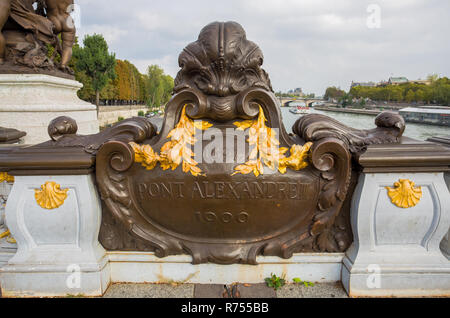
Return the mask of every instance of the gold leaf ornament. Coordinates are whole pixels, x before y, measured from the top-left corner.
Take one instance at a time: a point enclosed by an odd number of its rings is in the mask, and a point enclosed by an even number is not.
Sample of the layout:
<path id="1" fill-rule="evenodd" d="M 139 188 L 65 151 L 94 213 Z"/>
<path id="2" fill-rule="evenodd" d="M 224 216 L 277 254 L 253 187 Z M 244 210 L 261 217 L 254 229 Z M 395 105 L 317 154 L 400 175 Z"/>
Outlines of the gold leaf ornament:
<path id="1" fill-rule="evenodd" d="M 415 183 L 408 179 L 399 179 L 399 181 L 394 183 L 394 188 L 389 187 L 385 187 L 390 198 L 392 203 L 398 207 L 403 208 L 408 208 L 416 206 L 422 198 L 422 187 L 415 187 Z"/>
<path id="2" fill-rule="evenodd" d="M 313 144 L 310 141 L 302 146 L 298 145 L 293 145 L 290 150 L 291 155 L 286 158 L 281 158 L 279 164 L 279 169 L 280 173 L 284 174 L 286 172 L 286 168 L 290 168 L 297 171 L 306 168 L 308 165 L 308 158 L 310 151 Z"/>
<path id="3" fill-rule="evenodd" d="M 275 130 L 266 126 L 267 119 L 264 114 L 264 111 L 260 105 L 259 110 L 259 115 L 257 120 L 247 120 L 234 123 L 238 130 L 244 131 L 249 129 L 249 135 L 248 142 L 251 148 L 249 159 L 246 163 L 235 167 L 235 172 L 231 175 L 252 173 L 257 177 L 264 174 L 264 165 L 274 171 L 278 165 L 278 171 L 283 174 L 290 168 L 297 171 L 308 167 L 308 158 L 312 144 L 309 142 L 302 146 L 298 145 L 293 145 L 290 150 L 291 155 L 287 158 L 285 154 L 289 149 L 285 147 L 279 147 L 279 142 Z"/>
<path id="4" fill-rule="evenodd" d="M 14 177 L 5 172 L 0 172 L 0 183 L 5 182 L 5 181 L 10 183 L 14 182 Z"/>
<path id="5" fill-rule="evenodd" d="M 41 185 L 41 189 L 35 189 L 35 199 L 39 206 L 45 209 L 55 209 L 61 206 L 67 198 L 69 189 L 61 189 L 59 184 L 53 182 L 47 182 L 43 185 Z"/>
<path id="6" fill-rule="evenodd" d="M 154 152 L 150 145 L 139 145 L 135 143 L 131 142 L 130 144 L 135 154 L 135 162 L 137 163 L 141 163 L 143 167 L 144 167 L 148 170 L 153 170 L 160 159 L 160 158 L 158 154 Z"/>
<path id="7" fill-rule="evenodd" d="M 159 161 L 162 170 L 175 170 L 181 163 L 183 172 L 190 173 L 194 176 L 198 176 L 202 174 L 202 170 L 198 167 L 198 163 L 193 158 L 194 154 L 191 149 L 191 146 L 195 144 L 198 140 L 194 137 L 195 133 L 195 129 L 204 130 L 209 129 L 212 125 L 211 123 L 204 121 L 195 121 L 191 119 L 186 115 L 185 107 L 184 105 L 180 119 L 178 123 L 173 130 L 170 131 L 167 137 L 171 139 L 162 146 L 159 154 L 154 151 L 150 145 L 138 145 L 134 143 L 129 143 L 135 152 L 135 162 L 140 163 L 148 170 L 154 169 Z"/>

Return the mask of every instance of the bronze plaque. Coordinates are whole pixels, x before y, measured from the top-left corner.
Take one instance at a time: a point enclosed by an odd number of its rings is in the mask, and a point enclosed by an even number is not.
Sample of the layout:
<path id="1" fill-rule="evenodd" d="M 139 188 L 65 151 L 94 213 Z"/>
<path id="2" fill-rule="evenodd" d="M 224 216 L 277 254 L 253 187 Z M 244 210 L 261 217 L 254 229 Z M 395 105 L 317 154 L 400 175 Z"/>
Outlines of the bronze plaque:
<path id="1" fill-rule="evenodd" d="M 194 264 L 210 262 L 224 264 L 240 263 L 256 264 L 256 255 L 273 255 L 289 259 L 295 251 L 343 252 L 351 243 L 351 231 L 347 214 L 343 217 L 341 212 L 344 201 L 350 197 L 349 189 L 352 177 L 352 154 L 357 157 L 368 144 L 395 141 L 403 133 L 404 123 L 392 113 L 384 113 L 376 119 L 377 128 L 370 130 L 351 129 L 323 115 L 305 115 L 293 126 L 294 134 L 289 135 L 283 126 L 278 102 L 273 93 L 268 75 L 262 68 L 263 56 L 257 45 L 247 40 L 244 30 L 239 24 L 232 22 L 222 23 L 216 22 L 204 27 L 197 41 L 187 46 L 181 54 L 179 60 L 181 69 L 175 81 L 174 96 L 166 107 L 163 128 L 158 134 L 154 127 L 143 119 L 126 120 L 96 136 L 83 138 L 65 136 L 65 125 L 59 119 L 49 127 L 52 137 L 58 144 L 71 144 L 83 142 L 88 150 L 96 153 L 96 177 L 105 208 L 100 240 L 106 248 L 154 250 L 159 257 L 176 254 L 191 254 Z"/>

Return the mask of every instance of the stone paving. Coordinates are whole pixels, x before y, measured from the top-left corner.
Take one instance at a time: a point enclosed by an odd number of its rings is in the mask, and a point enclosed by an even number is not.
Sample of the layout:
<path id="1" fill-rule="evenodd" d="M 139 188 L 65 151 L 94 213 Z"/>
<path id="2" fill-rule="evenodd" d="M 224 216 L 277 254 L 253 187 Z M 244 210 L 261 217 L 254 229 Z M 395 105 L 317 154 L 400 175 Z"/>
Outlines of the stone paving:
<path id="1" fill-rule="evenodd" d="M 172 285 L 168 284 L 112 284 L 103 297 L 106 298 L 227 298 L 227 294 L 224 285 L 211 285 L 189 284 Z M 237 284 L 238 298 L 347 298 L 348 296 L 340 283 L 322 283 L 309 287 L 305 287 L 304 285 L 288 284 L 276 291 L 268 287 L 264 284 Z"/>

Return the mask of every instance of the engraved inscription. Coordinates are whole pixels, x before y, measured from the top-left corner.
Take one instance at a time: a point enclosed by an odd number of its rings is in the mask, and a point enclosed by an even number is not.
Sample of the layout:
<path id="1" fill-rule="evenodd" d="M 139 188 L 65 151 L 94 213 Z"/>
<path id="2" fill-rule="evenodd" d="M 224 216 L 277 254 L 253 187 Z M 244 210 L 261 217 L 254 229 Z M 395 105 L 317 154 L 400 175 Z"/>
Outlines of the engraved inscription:
<path id="1" fill-rule="evenodd" d="M 186 198 L 191 199 L 212 199 L 227 200 L 256 199 L 270 199 L 307 200 L 308 193 L 311 189 L 312 184 L 296 182 L 272 182 L 268 181 L 238 182 L 208 181 L 196 181 L 188 187 L 184 182 L 162 182 L 140 183 L 138 186 L 138 192 L 142 200 L 147 198 L 178 199 Z"/>
<path id="2" fill-rule="evenodd" d="M 138 191 L 142 200 L 149 196 L 151 198 L 168 198 L 172 199 L 179 198 L 184 198 L 183 190 L 184 182 L 163 182 L 159 183 L 140 183 L 138 186 Z"/>

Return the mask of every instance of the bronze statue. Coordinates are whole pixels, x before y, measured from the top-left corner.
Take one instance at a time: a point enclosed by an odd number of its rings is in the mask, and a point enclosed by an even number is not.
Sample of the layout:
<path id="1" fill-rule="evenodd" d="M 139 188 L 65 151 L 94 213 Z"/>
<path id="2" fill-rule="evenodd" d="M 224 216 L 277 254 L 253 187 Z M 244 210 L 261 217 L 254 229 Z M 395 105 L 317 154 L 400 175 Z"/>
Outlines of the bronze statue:
<path id="1" fill-rule="evenodd" d="M 5 56 L 6 42 L 5 38 L 1 32 L 7 20 L 10 13 L 11 0 L 0 0 L 0 64 L 4 63 Z"/>
<path id="2" fill-rule="evenodd" d="M 19 73 L 24 71 L 23 67 L 27 67 L 36 71 L 41 69 L 54 70 L 58 67 L 60 71 L 71 73 L 68 64 L 71 58 L 73 45 L 75 40 L 75 28 L 69 10 L 74 0 L 0 0 L 0 64 L 10 64 L 0 67 L 0 72 L 4 72 L 13 73 L 16 69 Z M 54 45 L 56 50 L 61 56 L 61 63 L 55 63 L 53 59 L 54 55 L 48 58 L 46 44 Z M 58 35 L 61 35 L 62 42 L 61 44 Z M 34 4 L 38 4 L 35 10 Z"/>
<path id="3" fill-rule="evenodd" d="M 47 15 L 49 20 L 53 22 L 54 28 L 54 32 L 56 35 L 61 34 L 62 41 L 60 50 L 61 58 L 61 68 L 66 69 L 69 62 L 72 56 L 72 48 L 74 44 L 76 31 L 72 18 L 70 17 L 69 6 L 74 4 L 74 0 L 44 0 L 47 5 Z"/>

